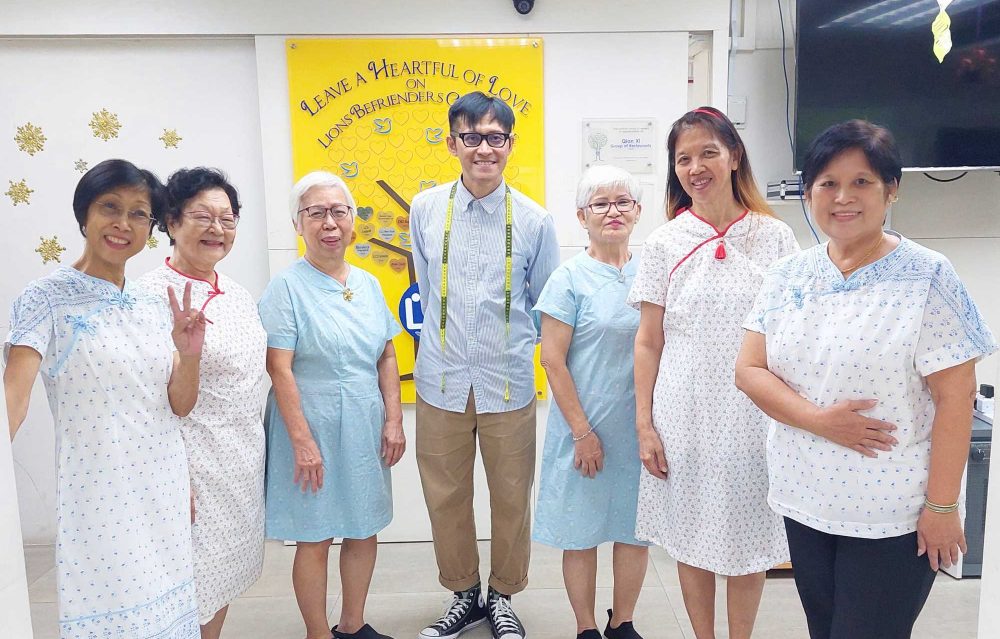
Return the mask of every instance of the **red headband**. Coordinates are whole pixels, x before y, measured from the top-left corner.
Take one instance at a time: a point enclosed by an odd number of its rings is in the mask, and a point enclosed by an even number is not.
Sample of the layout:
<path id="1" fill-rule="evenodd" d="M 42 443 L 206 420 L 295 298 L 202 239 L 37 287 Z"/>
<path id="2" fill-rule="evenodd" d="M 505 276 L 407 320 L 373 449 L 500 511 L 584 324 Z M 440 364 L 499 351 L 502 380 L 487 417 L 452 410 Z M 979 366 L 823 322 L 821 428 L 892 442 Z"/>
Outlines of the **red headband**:
<path id="1" fill-rule="evenodd" d="M 698 108 L 691 111 L 693 113 L 699 113 L 706 114 L 713 117 L 717 119 L 722 119 L 722 116 L 718 113 L 702 108 Z"/>

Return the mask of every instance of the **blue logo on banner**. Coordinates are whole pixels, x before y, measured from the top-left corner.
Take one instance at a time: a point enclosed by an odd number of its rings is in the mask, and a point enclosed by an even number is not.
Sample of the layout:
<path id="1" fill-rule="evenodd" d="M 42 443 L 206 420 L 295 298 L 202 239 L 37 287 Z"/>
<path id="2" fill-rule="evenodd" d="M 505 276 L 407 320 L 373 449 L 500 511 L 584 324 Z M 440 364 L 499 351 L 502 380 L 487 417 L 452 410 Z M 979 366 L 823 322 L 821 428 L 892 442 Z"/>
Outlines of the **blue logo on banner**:
<path id="1" fill-rule="evenodd" d="M 400 299 L 398 309 L 398 315 L 401 321 L 403 328 L 416 340 L 420 340 L 420 333 L 423 321 L 423 314 L 420 303 L 420 296 L 417 283 L 413 283 L 403 294 Z"/>

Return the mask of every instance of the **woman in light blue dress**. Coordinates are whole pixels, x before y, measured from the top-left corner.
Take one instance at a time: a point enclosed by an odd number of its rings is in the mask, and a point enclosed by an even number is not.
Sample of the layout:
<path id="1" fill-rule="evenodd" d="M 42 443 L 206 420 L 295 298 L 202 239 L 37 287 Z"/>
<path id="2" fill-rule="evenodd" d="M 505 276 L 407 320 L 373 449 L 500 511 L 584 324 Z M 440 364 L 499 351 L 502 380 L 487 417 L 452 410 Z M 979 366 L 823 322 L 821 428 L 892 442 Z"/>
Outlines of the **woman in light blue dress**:
<path id="1" fill-rule="evenodd" d="M 640 468 L 636 435 L 632 347 L 639 323 L 639 312 L 625 303 L 638 264 L 628 250 L 629 237 L 641 212 L 641 188 L 635 177 L 613 166 L 596 166 L 585 172 L 577 191 L 577 216 L 589 235 L 589 248 L 559 267 L 549 279 L 534 309 L 542 321 L 542 359 L 555 400 L 547 423 L 533 540 L 563 549 L 563 572 L 566 589 L 577 620 L 578 639 L 600 639 L 595 617 L 597 545 L 613 541 L 614 595 L 604 636 L 610 639 L 638 639 L 631 619 L 646 571 L 648 548 L 634 537 Z"/>
<path id="2" fill-rule="evenodd" d="M 266 537 L 298 541 L 292 574 L 294 589 L 309 639 L 369 639 L 384 637 L 364 622 L 364 607 L 376 557 L 377 535 L 392 519 L 390 469 L 405 451 L 398 370 L 392 340 L 401 330 L 389 311 L 377 279 L 343 260 L 353 234 L 354 201 L 344 182 L 330 173 L 312 172 L 294 186 L 291 199 L 292 220 L 306 247 L 304 256 L 272 280 L 258 305 L 268 341 L 267 366 L 273 385 L 267 404 Z M 343 599 L 340 622 L 331 629 L 326 626 L 327 564 L 330 543 L 337 537 L 343 538 L 340 562 Z"/>

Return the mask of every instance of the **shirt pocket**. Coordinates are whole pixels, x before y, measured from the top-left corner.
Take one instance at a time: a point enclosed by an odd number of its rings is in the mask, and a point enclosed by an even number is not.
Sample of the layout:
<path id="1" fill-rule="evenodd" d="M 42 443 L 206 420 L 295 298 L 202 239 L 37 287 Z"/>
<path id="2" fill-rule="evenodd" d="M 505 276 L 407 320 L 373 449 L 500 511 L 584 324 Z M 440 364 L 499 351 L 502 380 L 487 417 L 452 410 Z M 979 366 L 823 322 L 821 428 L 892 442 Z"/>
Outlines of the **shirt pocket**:
<path id="1" fill-rule="evenodd" d="M 480 302 L 493 306 L 499 305 L 499 310 L 503 312 L 506 280 L 506 260 L 504 252 L 505 247 L 501 244 L 498 251 L 482 251 L 480 263 L 472 266 L 479 272 L 479 288 L 481 296 Z M 525 253 L 514 250 L 512 257 L 510 286 L 512 303 L 517 296 L 517 291 L 523 291 L 527 277 L 528 257 Z"/>

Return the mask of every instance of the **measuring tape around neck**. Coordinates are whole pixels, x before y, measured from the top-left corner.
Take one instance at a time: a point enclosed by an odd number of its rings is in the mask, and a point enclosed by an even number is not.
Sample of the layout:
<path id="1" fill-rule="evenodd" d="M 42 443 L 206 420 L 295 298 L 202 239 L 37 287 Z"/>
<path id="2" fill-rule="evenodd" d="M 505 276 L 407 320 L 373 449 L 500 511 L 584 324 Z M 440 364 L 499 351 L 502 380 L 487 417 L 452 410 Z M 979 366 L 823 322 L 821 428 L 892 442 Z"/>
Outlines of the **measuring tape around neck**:
<path id="1" fill-rule="evenodd" d="M 504 401 L 510 401 L 510 379 L 507 362 L 507 358 L 509 349 L 512 270 L 512 197 L 510 187 L 505 185 L 505 208 L 506 212 L 505 229 L 505 256 L 504 305 L 505 335 L 506 344 L 504 354 L 505 380 Z M 453 218 L 455 200 L 459 183 L 457 180 L 451 190 L 446 211 L 442 250 L 440 328 L 439 327 L 442 358 L 446 351 L 447 303 L 448 281 L 448 270 L 450 247 L 450 236 Z M 445 374 L 442 370 L 441 383 L 441 392 L 445 392 Z"/>

